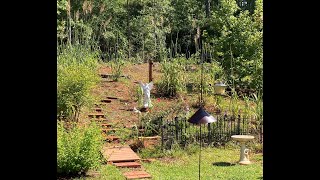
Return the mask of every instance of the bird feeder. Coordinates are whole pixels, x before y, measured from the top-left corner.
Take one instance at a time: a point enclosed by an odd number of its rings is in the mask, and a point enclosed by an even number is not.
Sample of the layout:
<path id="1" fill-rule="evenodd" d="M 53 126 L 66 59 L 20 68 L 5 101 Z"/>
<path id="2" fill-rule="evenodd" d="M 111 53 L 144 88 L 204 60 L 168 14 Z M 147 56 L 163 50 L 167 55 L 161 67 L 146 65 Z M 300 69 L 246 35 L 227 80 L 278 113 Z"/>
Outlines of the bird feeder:
<path id="1" fill-rule="evenodd" d="M 215 84 L 214 85 L 214 90 L 216 94 L 224 95 L 225 94 L 225 90 L 227 86 L 228 85 L 223 84 L 225 83 L 219 82 Z"/>

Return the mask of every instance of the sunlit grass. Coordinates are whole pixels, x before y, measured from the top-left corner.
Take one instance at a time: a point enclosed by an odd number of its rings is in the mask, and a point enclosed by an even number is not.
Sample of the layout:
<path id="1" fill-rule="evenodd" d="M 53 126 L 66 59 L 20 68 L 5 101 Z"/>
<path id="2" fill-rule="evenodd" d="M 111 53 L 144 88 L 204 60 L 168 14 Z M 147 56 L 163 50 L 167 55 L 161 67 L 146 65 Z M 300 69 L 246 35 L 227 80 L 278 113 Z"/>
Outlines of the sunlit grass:
<path id="1" fill-rule="evenodd" d="M 239 159 L 239 149 L 230 149 L 206 148 L 202 150 L 201 157 L 201 179 L 205 179 L 209 180 L 216 179 L 241 179 L 245 180 L 254 179 L 258 179 L 262 177 L 263 168 L 262 167 L 262 154 L 253 154 L 250 159 L 252 163 L 251 165 L 245 165 L 247 166 L 236 164 Z M 198 165 L 199 158 L 199 154 L 198 152 L 191 155 L 185 155 L 177 159 L 170 161 L 157 161 L 150 163 L 143 163 L 143 165 L 146 169 L 152 175 L 154 179 L 165 180 L 174 179 L 178 180 L 191 179 L 198 179 L 199 163 Z"/>
<path id="2" fill-rule="evenodd" d="M 250 154 L 250 161 L 253 163 L 249 165 L 241 165 L 237 164 L 240 154 L 240 148 L 203 148 L 201 152 L 201 179 L 206 180 L 244 180 L 263 179 L 263 154 Z M 199 151 L 191 154 L 186 152 L 173 153 L 174 157 L 167 157 L 159 158 L 150 163 L 142 162 L 142 165 L 146 172 L 152 175 L 151 179 L 158 180 L 194 180 L 198 179 L 199 163 Z M 121 174 L 129 169 L 120 169 L 110 165 L 102 165 L 99 171 L 100 176 L 96 177 L 87 177 L 75 178 L 78 179 L 85 179 L 96 180 L 100 179 L 115 180 L 123 180 L 126 178 Z"/>

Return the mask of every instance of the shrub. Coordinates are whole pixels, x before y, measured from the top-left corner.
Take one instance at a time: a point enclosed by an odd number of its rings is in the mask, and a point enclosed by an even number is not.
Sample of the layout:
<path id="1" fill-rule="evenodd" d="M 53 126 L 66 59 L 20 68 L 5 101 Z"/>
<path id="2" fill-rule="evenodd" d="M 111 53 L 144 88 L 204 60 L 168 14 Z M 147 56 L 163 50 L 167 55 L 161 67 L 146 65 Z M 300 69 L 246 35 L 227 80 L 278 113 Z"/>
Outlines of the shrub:
<path id="1" fill-rule="evenodd" d="M 58 55 L 57 80 L 57 112 L 59 117 L 63 116 L 76 121 L 78 120 L 78 116 L 83 106 L 91 102 L 92 98 L 90 94 L 90 90 L 96 85 L 99 80 L 99 77 L 96 72 L 97 65 L 96 54 L 86 49 L 76 47 L 74 48 L 69 48 L 64 50 Z"/>
<path id="2" fill-rule="evenodd" d="M 101 161 L 101 156 L 100 151 L 102 147 L 102 136 L 99 128 L 96 124 L 92 123 L 88 124 L 88 126 L 81 126 L 75 123 L 72 128 L 68 129 L 64 127 L 65 123 L 63 121 L 59 121 L 57 126 L 58 130 L 57 143 L 57 170 L 58 174 L 66 174 L 71 175 L 79 173 L 83 173 L 92 168 L 97 168 Z"/>
<path id="3" fill-rule="evenodd" d="M 184 91 L 185 89 L 186 78 L 183 75 L 184 67 L 180 62 L 179 64 L 179 59 L 174 59 L 171 61 L 163 61 L 161 64 L 161 70 L 163 74 L 163 75 L 160 81 L 157 85 L 157 89 L 158 93 L 164 96 L 170 96 L 174 97 L 175 96 L 180 92 Z"/>
<path id="4" fill-rule="evenodd" d="M 119 81 L 117 80 L 121 77 L 124 64 L 124 61 L 119 59 L 120 60 L 111 61 L 110 63 L 112 74 L 113 80 L 115 81 Z"/>

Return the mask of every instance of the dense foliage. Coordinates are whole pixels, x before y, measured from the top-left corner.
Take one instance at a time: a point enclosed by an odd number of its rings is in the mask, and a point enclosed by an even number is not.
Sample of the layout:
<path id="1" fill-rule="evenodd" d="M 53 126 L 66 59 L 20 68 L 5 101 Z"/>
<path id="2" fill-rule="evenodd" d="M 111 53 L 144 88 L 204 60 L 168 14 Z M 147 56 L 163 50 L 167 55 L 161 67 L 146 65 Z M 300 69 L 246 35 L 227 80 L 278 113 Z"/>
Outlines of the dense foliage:
<path id="1" fill-rule="evenodd" d="M 80 173 L 83 173 L 92 168 L 96 168 L 100 165 L 101 161 L 101 156 L 100 151 L 102 147 L 102 136 L 99 128 L 95 123 L 91 123 L 86 126 L 82 126 L 75 124 L 70 128 L 65 128 L 66 124 L 62 121 L 58 122 L 57 133 L 58 131 L 57 142 L 57 172 L 60 174 L 68 174 L 72 175 Z"/>
<path id="2" fill-rule="evenodd" d="M 161 61 L 167 58 L 174 58 L 182 55 L 188 58 L 192 55 L 198 55 L 202 52 L 211 61 L 219 62 L 227 75 L 227 80 L 230 85 L 251 88 L 258 90 L 262 90 L 262 34 L 263 16 L 262 0 L 209 0 L 205 1 L 193 0 L 164 0 L 160 1 L 150 0 L 116 0 L 112 1 L 102 0 L 91 1 L 87 0 L 68 1 L 64 0 L 57 0 L 58 28 L 58 44 L 78 44 L 88 43 L 97 45 L 101 50 L 100 55 L 105 61 L 118 58 L 139 61 L 153 60 Z"/>
<path id="3" fill-rule="evenodd" d="M 57 112 L 58 118 L 63 117 L 70 120 L 77 121 L 80 112 L 83 106 L 89 103 L 92 98 L 90 94 L 90 90 L 94 87 L 99 80 L 99 77 L 96 72 L 97 64 L 97 59 L 96 54 L 87 49 L 80 46 L 73 46 L 75 47 L 63 49 L 58 55 L 57 76 Z"/>

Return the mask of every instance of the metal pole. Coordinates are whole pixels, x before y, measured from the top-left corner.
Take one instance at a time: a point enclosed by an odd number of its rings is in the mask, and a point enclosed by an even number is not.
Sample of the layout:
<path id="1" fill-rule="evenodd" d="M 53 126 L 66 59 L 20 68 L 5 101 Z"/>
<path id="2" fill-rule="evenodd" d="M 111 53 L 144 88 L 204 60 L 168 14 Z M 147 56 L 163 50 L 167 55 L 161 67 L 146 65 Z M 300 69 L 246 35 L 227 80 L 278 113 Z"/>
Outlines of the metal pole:
<path id="1" fill-rule="evenodd" d="M 129 19 L 129 0 L 127 0 L 127 31 L 128 45 L 128 55 L 127 60 L 131 59 L 130 58 L 130 34 Z"/>
<path id="2" fill-rule="evenodd" d="M 200 171 L 201 167 L 200 169 L 201 164 L 200 166 L 201 158 L 201 144 L 202 140 L 201 131 L 201 123 L 200 126 L 200 147 L 199 160 L 199 180 L 200 180 Z"/>
<path id="3" fill-rule="evenodd" d="M 152 60 L 149 60 L 149 82 L 151 82 L 153 80 L 152 75 L 152 67 L 153 63 Z"/>
<path id="4" fill-rule="evenodd" d="M 203 103 L 203 56 L 202 58 L 203 54 L 201 52 L 201 58 L 200 56 L 201 60 L 201 85 L 200 92 L 201 90 L 200 99 L 200 107 L 202 107 Z"/>

